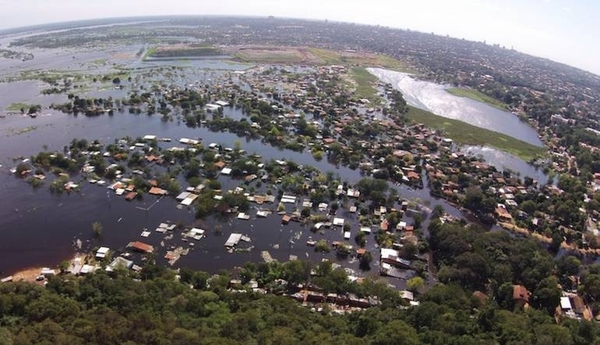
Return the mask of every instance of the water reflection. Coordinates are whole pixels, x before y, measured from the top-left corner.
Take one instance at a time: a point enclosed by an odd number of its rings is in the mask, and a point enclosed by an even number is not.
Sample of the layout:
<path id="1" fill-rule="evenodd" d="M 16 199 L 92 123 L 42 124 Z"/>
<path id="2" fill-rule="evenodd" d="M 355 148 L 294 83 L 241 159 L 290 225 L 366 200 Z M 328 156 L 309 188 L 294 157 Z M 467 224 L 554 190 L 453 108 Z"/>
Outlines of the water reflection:
<path id="1" fill-rule="evenodd" d="M 545 184 L 550 178 L 541 168 L 531 165 L 519 158 L 510 154 L 493 148 L 482 146 L 463 146 L 462 151 L 470 155 L 483 158 L 488 163 L 500 171 L 507 170 L 513 171 L 522 178 L 528 176 L 536 180 L 541 184 Z"/>
<path id="2" fill-rule="evenodd" d="M 463 97 L 457 97 L 447 92 L 445 86 L 429 82 L 414 79 L 408 74 L 376 68 L 367 69 L 382 81 L 390 84 L 395 88 L 402 92 L 408 104 L 444 117 L 459 120 L 478 127 L 502 133 L 537 146 L 543 146 L 534 128 L 523 122 L 516 116 L 508 112 L 497 109 L 486 104 Z"/>

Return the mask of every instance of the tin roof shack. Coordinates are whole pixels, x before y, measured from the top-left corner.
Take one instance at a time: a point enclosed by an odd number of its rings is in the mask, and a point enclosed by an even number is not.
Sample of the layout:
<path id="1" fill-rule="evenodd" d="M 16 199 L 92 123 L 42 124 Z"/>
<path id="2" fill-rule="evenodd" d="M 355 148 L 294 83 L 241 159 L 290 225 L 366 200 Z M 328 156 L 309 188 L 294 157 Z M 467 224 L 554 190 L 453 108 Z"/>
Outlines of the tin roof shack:
<path id="1" fill-rule="evenodd" d="M 153 246 L 139 241 L 134 241 L 136 242 L 130 242 L 127 246 L 127 248 L 131 248 L 132 250 L 144 253 L 151 253 L 155 250 Z"/>

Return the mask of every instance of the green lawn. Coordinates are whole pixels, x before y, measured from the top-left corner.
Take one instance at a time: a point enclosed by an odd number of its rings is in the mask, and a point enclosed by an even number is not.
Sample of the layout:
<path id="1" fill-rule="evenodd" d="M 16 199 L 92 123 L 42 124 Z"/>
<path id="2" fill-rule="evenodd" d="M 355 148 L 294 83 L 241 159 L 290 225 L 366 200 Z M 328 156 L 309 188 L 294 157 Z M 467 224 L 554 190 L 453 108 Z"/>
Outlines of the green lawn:
<path id="1" fill-rule="evenodd" d="M 469 98 L 476 101 L 484 103 L 496 108 L 503 110 L 508 110 L 508 106 L 504 103 L 491 97 L 476 90 L 463 88 L 452 88 L 445 90 L 449 93 L 456 96 Z"/>
<path id="2" fill-rule="evenodd" d="M 350 69 L 350 77 L 355 81 L 356 85 L 356 89 L 355 94 L 356 98 L 361 99 L 368 99 L 372 103 L 376 104 L 381 102 L 381 98 L 377 95 L 377 91 L 374 86 L 374 83 L 377 83 L 378 79 L 372 74 L 367 71 L 366 68 L 360 67 Z"/>
<path id="3" fill-rule="evenodd" d="M 443 135 L 455 141 L 456 143 L 466 145 L 488 145 L 517 156 L 526 161 L 538 156 L 542 156 L 548 152 L 545 148 L 536 146 L 500 133 L 477 127 L 460 121 L 439 116 L 427 111 L 422 110 L 411 106 L 406 116 L 413 121 L 441 131 Z"/>

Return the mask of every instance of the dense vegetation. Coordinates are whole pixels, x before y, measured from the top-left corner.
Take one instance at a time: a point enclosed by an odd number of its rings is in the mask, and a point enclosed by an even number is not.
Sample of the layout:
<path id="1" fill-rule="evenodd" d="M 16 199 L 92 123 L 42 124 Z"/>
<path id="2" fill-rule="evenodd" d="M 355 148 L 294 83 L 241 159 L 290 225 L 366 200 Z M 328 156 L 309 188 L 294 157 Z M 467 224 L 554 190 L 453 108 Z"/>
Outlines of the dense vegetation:
<path id="1" fill-rule="evenodd" d="M 27 283 L 6 283 L 0 285 L 0 343 L 7 344 L 326 344 L 600 344 L 600 327 L 593 322 L 564 319 L 558 325 L 551 316 L 560 296 L 556 272 L 561 276 L 576 275 L 582 266 L 576 258 L 567 256 L 555 262 L 540 245 L 525 239 L 516 239 L 503 232 L 489 232 L 459 223 L 445 225 L 433 220 L 430 231 L 440 283 L 419 295 L 420 305 L 408 307 L 398 294 L 381 282 L 368 278 L 361 283 L 350 282 L 344 270 L 325 263 L 316 266 L 300 261 L 248 264 L 232 273 L 224 272 L 214 276 L 184 268 L 178 273 L 149 263 L 138 273 L 119 270 L 111 274 L 100 272 L 79 278 L 67 275 L 53 276 L 45 287 Z M 380 303 L 376 307 L 339 315 L 327 306 L 309 309 L 284 296 L 307 284 L 324 293 L 375 297 Z M 580 289 L 588 301 L 597 300 L 600 281 L 599 268 L 593 266 L 582 273 L 583 284 Z M 521 308 L 512 299 L 512 283 L 522 284 L 532 291 L 531 308 Z M 268 294 L 243 286 L 254 279 Z M 238 291 L 230 288 L 231 277 L 240 279 Z M 475 295 L 476 290 L 485 294 Z"/>

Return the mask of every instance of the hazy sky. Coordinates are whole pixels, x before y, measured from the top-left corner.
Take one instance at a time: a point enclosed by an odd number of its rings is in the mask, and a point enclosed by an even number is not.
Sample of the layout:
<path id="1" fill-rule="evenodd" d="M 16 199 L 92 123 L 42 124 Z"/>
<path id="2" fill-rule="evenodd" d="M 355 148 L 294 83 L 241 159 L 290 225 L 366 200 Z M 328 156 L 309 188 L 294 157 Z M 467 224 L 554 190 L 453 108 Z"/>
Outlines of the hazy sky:
<path id="1" fill-rule="evenodd" d="M 600 32 L 600 0 L 350 0 L 119 0 L 0 0 L 0 29 L 35 24 L 94 18 L 147 15 L 188 14 L 249 15 L 265 16 L 269 15 L 301 18 L 324 19 L 379 25 L 416 30 L 499 44 L 524 52 L 562 62 L 600 74 L 600 38 L 595 35 Z"/>

